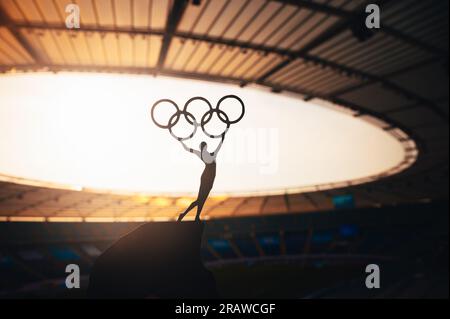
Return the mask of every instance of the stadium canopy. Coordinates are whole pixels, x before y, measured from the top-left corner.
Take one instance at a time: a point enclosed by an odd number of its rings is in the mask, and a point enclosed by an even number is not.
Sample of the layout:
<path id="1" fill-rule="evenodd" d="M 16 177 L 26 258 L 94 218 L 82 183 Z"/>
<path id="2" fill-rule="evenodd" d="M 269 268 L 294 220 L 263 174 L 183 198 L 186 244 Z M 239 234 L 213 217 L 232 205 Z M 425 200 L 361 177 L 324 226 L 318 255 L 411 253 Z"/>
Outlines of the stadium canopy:
<path id="1" fill-rule="evenodd" d="M 403 146 L 405 156 L 397 172 L 378 177 L 369 183 L 349 183 L 335 187 L 318 185 L 302 191 L 248 196 L 218 195 L 209 200 L 204 214 L 207 218 L 325 210 L 333 208 L 333 197 L 352 193 L 356 206 L 376 206 L 447 198 L 448 190 L 448 45 L 448 1 L 375 1 L 382 8 L 382 27 L 374 31 L 361 27 L 362 14 L 369 1 L 272 1 L 256 0 L 166 1 L 162 0 L 78 1 L 82 17 L 80 29 L 67 29 L 65 25 L 65 1 L 25 1 L 5 0 L 0 2 L 0 70 L 5 78 L 22 74 L 81 72 L 144 75 L 189 79 L 228 84 L 244 90 L 261 89 L 274 95 L 294 97 L 305 102 L 325 103 L 383 130 Z M 174 218 L 191 199 L 187 196 L 171 196 L 123 195 L 25 185 L 3 174 L 0 184 L 0 220 L 165 220 Z"/>

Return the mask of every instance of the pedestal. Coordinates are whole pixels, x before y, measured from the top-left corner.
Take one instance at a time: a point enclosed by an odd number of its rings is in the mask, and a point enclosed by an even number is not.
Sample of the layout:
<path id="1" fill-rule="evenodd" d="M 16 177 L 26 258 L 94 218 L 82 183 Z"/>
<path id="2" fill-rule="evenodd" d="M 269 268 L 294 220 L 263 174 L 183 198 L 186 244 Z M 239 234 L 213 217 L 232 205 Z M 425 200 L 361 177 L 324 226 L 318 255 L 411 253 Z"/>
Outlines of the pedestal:
<path id="1" fill-rule="evenodd" d="M 182 223 L 151 223 L 145 224 L 121 238 L 103 253 L 96 261 L 91 273 L 88 294 L 90 298 L 217 298 L 217 292 L 214 277 L 204 266 L 201 259 L 200 250 L 204 224 L 200 222 L 184 222 Z"/>

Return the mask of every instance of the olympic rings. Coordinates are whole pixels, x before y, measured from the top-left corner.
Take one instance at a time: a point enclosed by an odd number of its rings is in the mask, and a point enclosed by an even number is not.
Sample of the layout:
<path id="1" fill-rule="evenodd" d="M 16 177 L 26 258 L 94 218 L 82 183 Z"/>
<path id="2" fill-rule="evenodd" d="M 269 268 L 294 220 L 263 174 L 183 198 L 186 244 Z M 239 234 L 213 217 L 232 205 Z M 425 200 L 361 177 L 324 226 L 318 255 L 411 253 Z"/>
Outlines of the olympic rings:
<path id="1" fill-rule="evenodd" d="M 178 121 L 180 116 L 180 112 L 179 108 L 177 104 L 171 100 L 167 99 L 163 99 L 161 100 L 160 100 L 155 103 L 154 104 L 151 109 L 151 117 L 154 123 L 159 127 L 163 129 L 167 129 L 172 126 L 176 125 Z M 169 121 L 168 125 L 162 125 L 157 122 L 154 117 L 154 111 L 157 105 L 164 102 L 166 102 L 171 104 L 176 107 L 176 112 L 177 118 L 175 122 L 173 123 L 172 123 Z"/>
<path id="2" fill-rule="evenodd" d="M 220 99 L 217 105 L 216 109 L 219 110 L 220 108 L 220 104 L 227 99 L 233 98 L 234 99 L 239 100 L 237 101 L 241 104 L 242 110 L 240 117 L 239 116 L 236 120 L 230 121 L 228 122 L 231 124 L 235 124 L 237 123 L 244 117 L 245 113 L 245 107 L 243 102 L 238 96 L 232 95 L 227 95 Z M 220 113 L 218 113 L 219 118 L 225 123 L 229 120 L 225 121 L 225 120 L 221 118 Z"/>
<path id="3" fill-rule="evenodd" d="M 204 133 L 211 138 L 219 138 L 223 135 L 227 133 L 227 132 L 230 127 L 231 123 L 226 113 L 221 110 L 217 108 L 216 109 L 212 109 L 205 113 L 202 118 L 201 121 L 201 127 Z M 222 134 L 216 135 L 211 134 L 206 131 L 205 126 L 211 119 L 213 114 L 213 113 L 217 113 L 220 120 L 223 122 L 227 125 L 225 130 Z M 225 120 L 222 119 L 221 114 L 225 116 Z M 208 115 L 209 115 L 209 117 L 207 121 L 206 118 Z"/>
<path id="4" fill-rule="evenodd" d="M 169 121 L 169 131 L 172 136 L 179 141 L 183 141 L 191 139 L 196 133 L 198 128 L 198 124 L 195 118 L 192 114 L 185 111 L 180 111 L 174 114 L 173 114 Z M 177 120 L 176 120 L 177 122 L 180 116 L 180 113 L 183 114 L 188 121 L 189 122 L 194 125 L 194 129 L 192 133 L 188 136 L 184 138 L 179 137 L 174 134 L 172 130 L 173 127 L 172 122 L 176 116 Z M 192 121 L 188 120 L 189 117 L 192 117 Z"/>
<path id="5" fill-rule="evenodd" d="M 205 102 L 208 106 L 210 111 L 211 110 L 213 109 L 211 103 L 206 99 L 202 97 L 194 97 L 190 99 L 186 102 L 183 111 L 187 113 L 185 113 L 185 117 L 189 124 L 190 123 L 191 125 L 194 123 L 189 120 L 188 116 L 186 116 L 188 114 L 189 114 L 193 115 L 187 111 L 187 109 L 190 103 L 191 103 L 198 100 Z M 209 118 L 208 121 L 209 123 Z"/>
<path id="6" fill-rule="evenodd" d="M 245 116 L 245 107 L 243 101 L 238 97 L 234 95 L 227 95 L 220 99 L 215 108 L 213 108 L 210 102 L 206 99 L 202 97 L 194 97 L 188 100 L 184 106 L 182 111 L 175 102 L 169 99 L 162 99 L 153 104 L 151 111 L 151 119 L 159 128 L 168 129 L 171 135 L 179 141 L 183 141 L 191 139 L 196 133 L 199 125 L 201 127 L 203 132 L 208 136 L 212 138 L 220 138 L 227 133 L 231 125 L 239 122 Z M 172 104 L 175 107 L 176 111 L 170 118 L 166 126 L 157 122 L 154 116 L 155 109 L 159 104 L 165 102 Z M 227 99 L 236 99 L 240 104 L 242 108 L 241 115 L 236 119 L 231 121 L 225 111 L 220 109 L 221 103 Z M 179 121 L 182 114 L 189 124 L 194 126 L 193 131 L 188 137 L 182 137 L 176 136 L 172 129 Z M 215 135 L 208 133 L 205 127 L 213 117 L 215 112 L 219 116 L 220 121 L 226 124 L 226 130 L 221 134 Z M 205 113 L 203 115 L 199 124 L 193 114 L 188 111 L 188 106 L 193 102 L 198 100 L 205 102 L 208 106 L 209 110 Z"/>

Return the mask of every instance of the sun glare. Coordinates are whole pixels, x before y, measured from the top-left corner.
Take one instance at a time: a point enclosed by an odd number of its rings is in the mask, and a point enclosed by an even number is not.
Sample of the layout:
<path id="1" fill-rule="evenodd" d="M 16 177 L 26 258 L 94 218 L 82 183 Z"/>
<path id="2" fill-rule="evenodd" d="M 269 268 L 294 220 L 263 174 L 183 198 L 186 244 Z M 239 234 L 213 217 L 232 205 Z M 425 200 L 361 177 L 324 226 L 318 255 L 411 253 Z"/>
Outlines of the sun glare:
<path id="1" fill-rule="evenodd" d="M 230 127 L 218 157 L 217 176 L 213 192 L 217 196 L 294 192 L 316 187 L 333 187 L 339 183 L 356 183 L 374 179 L 383 174 L 395 171 L 406 159 L 405 147 L 389 133 L 359 118 L 335 110 L 316 100 L 306 102 L 295 96 L 271 93 L 255 87 L 240 88 L 231 85 L 161 77 L 121 75 L 65 73 L 57 74 L 36 73 L 0 76 L 0 179 L 21 183 L 81 190 L 93 190 L 116 193 L 135 193 L 138 204 L 151 201 L 162 207 L 171 205 L 163 196 L 170 195 L 187 196 L 182 204 L 186 204 L 198 188 L 203 165 L 198 158 L 184 150 L 178 141 L 166 130 L 156 127 L 151 120 L 150 109 L 155 101 L 165 98 L 173 99 L 181 109 L 189 98 L 196 96 L 206 97 L 214 108 L 221 97 L 231 94 L 239 96 L 245 102 L 246 114 L 242 121 Z M 188 146 L 198 149 L 200 141 L 207 141 L 209 151 L 216 147 L 219 139 L 209 139 L 200 128 Z M 236 112 L 233 105 L 223 109 L 231 118 Z M 162 111 L 172 115 L 173 110 L 168 108 Z M 192 112 L 205 112 L 194 106 Z M 193 128 L 184 123 L 186 131 Z M 223 130 L 216 125 L 212 129 Z"/>

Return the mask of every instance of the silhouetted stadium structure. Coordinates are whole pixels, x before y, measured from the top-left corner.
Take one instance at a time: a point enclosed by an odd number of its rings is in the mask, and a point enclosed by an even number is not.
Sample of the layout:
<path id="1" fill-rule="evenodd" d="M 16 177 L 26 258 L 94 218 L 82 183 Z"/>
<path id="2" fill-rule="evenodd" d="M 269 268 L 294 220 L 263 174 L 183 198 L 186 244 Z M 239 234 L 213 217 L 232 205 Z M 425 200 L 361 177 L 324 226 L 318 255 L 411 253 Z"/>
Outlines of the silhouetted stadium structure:
<path id="1" fill-rule="evenodd" d="M 285 92 L 294 93 L 305 100 L 320 98 L 342 106 L 354 116 L 368 121 L 388 132 L 403 144 L 408 156 L 397 169 L 415 164 L 398 174 L 359 185 L 339 185 L 333 189 L 314 188 L 304 193 L 275 196 L 231 197 L 207 200 L 203 215 L 208 217 L 203 246 L 204 259 L 219 281 L 222 295 L 234 297 L 345 297 L 349 296 L 386 297 L 448 296 L 448 154 L 449 150 L 448 49 L 448 1 L 404 0 L 400 1 L 324 0 L 301 1 L 227 0 L 196 1 L 170 0 L 75 1 L 83 12 L 81 29 L 68 30 L 65 26 L 65 0 L 46 1 L 0 0 L 0 73 L 48 71 L 52 72 L 71 71 L 161 75 L 235 84 L 244 87 L 253 83 L 271 89 L 275 94 Z M 109 223 L 129 219 L 156 220 L 175 220 L 181 210 L 177 203 L 181 198 L 169 197 L 163 206 L 158 198 L 150 198 L 144 202 L 131 196 L 62 190 L 23 185 L 2 181 L 0 185 L 0 232 L 0 297 L 81 294 L 63 289 L 64 266 L 73 261 L 80 265 L 85 277 L 96 257 L 119 236 L 136 227 L 138 223 Z M 387 264 L 397 260 L 395 268 L 408 265 L 401 276 L 394 275 L 388 286 L 375 293 L 350 282 L 361 274 L 361 266 L 375 261 Z M 361 27 L 361 18 L 368 3 L 378 3 L 382 9 L 382 28 L 372 32 Z M 351 194 L 355 209 L 337 210 L 336 199 Z M 56 218 L 65 221 L 102 221 L 106 223 L 45 223 Z M 266 287 L 255 278 L 266 275 Z M 39 223 L 12 223 L 12 221 L 43 221 Z"/>
<path id="2" fill-rule="evenodd" d="M 316 213 L 244 218 L 232 218 L 207 222 L 202 245 L 202 256 L 206 265 L 215 275 L 221 296 L 237 298 L 246 297 L 262 298 L 351 297 L 355 298 L 408 297 L 445 297 L 448 293 L 448 202 L 431 204 L 325 212 L 321 214 Z M 121 236 L 138 227 L 140 223 L 1 223 L 0 228 L 1 255 L 0 262 L 1 297 L 84 297 L 88 275 L 95 259 L 110 245 Z M 67 290 L 63 279 L 65 266 L 71 263 L 79 264 L 83 278 L 81 290 Z M 365 266 L 372 263 L 380 265 L 382 272 L 382 286 L 380 290 L 368 290 L 365 286 Z"/>

